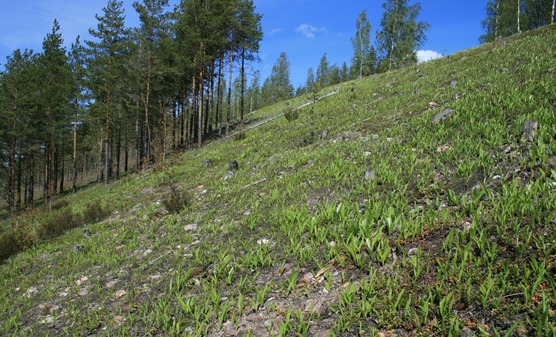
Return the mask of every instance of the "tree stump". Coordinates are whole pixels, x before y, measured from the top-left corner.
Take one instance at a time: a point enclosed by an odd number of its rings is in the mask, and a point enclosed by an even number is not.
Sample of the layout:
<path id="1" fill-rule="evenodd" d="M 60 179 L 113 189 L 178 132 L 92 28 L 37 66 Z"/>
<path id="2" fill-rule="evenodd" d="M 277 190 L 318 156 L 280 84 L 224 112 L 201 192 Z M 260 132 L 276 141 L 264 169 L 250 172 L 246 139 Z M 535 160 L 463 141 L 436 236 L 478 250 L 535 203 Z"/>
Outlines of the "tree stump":
<path id="1" fill-rule="evenodd" d="M 522 131 L 522 138 L 527 139 L 532 143 L 537 132 L 538 126 L 538 121 L 534 120 L 525 120 L 523 124 Z"/>

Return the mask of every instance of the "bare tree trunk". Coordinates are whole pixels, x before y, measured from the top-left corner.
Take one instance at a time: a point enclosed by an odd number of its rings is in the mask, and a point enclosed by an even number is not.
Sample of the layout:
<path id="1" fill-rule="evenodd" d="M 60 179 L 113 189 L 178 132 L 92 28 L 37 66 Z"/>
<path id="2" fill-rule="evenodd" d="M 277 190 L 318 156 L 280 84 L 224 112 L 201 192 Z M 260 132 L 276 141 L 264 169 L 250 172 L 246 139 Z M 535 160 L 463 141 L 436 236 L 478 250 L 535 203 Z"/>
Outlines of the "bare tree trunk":
<path id="1" fill-rule="evenodd" d="M 517 0 L 517 32 L 520 33 L 521 33 L 520 24 L 520 14 L 521 0 Z"/>
<path id="2" fill-rule="evenodd" d="M 244 104 L 245 84 L 245 49 L 243 46 L 242 50 L 241 59 L 241 85 L 240 106 L 240 121 L 243 121 L 244 115 Z"/>
<path id="3" fill-rule="evenodd" d="M 217 91 L 217 96 L 218 96 L 216 108 L 216 125 L 218 128 L 218 133 L 219 137 L 221 135 L 222 125 L 222 119 L 221 112 L 223 100 L 222 93 L 223 72 L 224 54 L 222 53 L 220 57 L 219 64 L 218 80 Z"/>
<path id="4" fill-rule="evenodd" d="M 553 24 L 555 20 L 555 16 L 556 4 L 556 0 L 553 0 L 552 12 L 551 23 Z"/>
<path id="5" fill-rule="evenodd" d="M 495 26 L 495 30 L 494 39 L 497 39 L 499 35 L 499 27 L 500 9 L 500 5 L 499 1 L 496 1 L 496 13 Z"/>
<path id="6" fill-rule="evenodd" d="M 226 121 L 226 136 L 229 132 L 230 117 L 231 109 L 231 93 L 232 89 L 233 71 L 233 47 L 231 47 L 230 52 L 230 64 L 229 73 L 228 94 L 228 105 Z M 233 42 L 234 38 L 234 33 L 232 29 L 232 37 L 231 39 Z"/>

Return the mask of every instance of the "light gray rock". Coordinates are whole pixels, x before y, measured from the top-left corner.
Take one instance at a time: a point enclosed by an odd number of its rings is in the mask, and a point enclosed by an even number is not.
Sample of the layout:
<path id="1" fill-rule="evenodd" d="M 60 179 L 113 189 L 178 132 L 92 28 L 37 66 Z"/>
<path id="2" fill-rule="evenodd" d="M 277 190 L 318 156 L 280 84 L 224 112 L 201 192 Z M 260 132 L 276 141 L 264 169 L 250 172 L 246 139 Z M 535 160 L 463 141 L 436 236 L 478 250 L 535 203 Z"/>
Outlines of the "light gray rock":
<path id="1" fill-rule="evenodd" d="M 227 180 L 228 179 L 233 178 L 234 174 L 234 172 L 230 171 L 226 171 L 223 177 L 223 180 Z"/>
<path id="2" fill-rule="evenodd" d="M 192 231 L 197 230 L 198 226 L 197 224 L 189 224 L 184 227 L 184 231 L 189 232 L 187 231 Z"/>
<path id="3" fill-rule="evenodd" d="M 534 120 L 525 120 L 523 124 L 522 131 L 522 137 L 530 141 L 531 142 L 533 142 L 537 132 L 538 128 L 538 121 Z"/>
<path id="4" fill-rule="evenodd" d="M 456 111 L 452 109 L 446 109 L 435 115 L 433 119 L 433 123 L 437 124 L 441 121 L 452 116 L 456 113 Z"/>
<path id="5" fill-rule="evenodd" d="M 372 181 L 375 175 L 375 171 L 371 169 L 370 169 L 366 171 L 364 177 L 365 182 L 369 182 Z"/>

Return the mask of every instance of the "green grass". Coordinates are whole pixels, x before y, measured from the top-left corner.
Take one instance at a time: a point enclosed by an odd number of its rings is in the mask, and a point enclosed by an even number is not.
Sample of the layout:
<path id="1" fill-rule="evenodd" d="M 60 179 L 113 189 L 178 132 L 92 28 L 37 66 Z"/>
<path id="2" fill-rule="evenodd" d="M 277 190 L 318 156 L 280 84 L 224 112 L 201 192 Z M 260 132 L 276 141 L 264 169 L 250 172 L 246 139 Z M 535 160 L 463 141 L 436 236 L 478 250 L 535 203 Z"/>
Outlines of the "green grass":
<path id="1" fill-rule="evenodd" d="M 174 335 L 206 336 L 237 331 L 241 335 L 311 336 L 326 329 L 333 336 L 373 335 L 396 331 L 418 336 L 456 336 L 469 328 L 478 336 L 518 335 L 549 336 L 556 334 L 556 235 L 555 229 L 556 149 L 555 135 L 556 87 L 556 25 L 494 43 L 488 44 L 424 64 L 323 89 L 318 95 L 340 91 L 297 111 L 297 119 L 284 116 L 245 132 L 244 136 L 218 140 L 174 158 L 174 165 L 161 172 L 151 172 L 131 177 L 107 187 L 95 186 L 65 198 L 67 205 L 47 216 L 40 212 L 24 216 L 26 250 L 7 259 L 0 267 L 0 335 L 101 335 L 105 336 Z M 56 214 L 72 214 L 75 224 L 65 234 L 44 240 L 42 219 L 61 219 Z M 257 111 L 247 118 L 257 122 L 281 114 L 310 100 L 312 94 Z M 522 122 L 533 119 L 540 123 L 533 143 L 521 139 Z M 448 107 L 457 113 L 438 124 L 431 123 L 434 115 Z M 241 168 L 231 179 L 222 179 L 229 163 L 235 159 Z M 83 221 L 103 214 L 102 221 Z M 371 179 L 364 179 L 367 170 L 375 171 Z M 209 167 L 203 167 L 204 158 L 213 161 Z M 164 205 L 172 204 L 172 212 L 164 212 Z M 329 135 L 323 140 L 320 136 L 326 128 Z M 461 95 L 456 102 L 452 98 L 455 91 Z M 75 254 L 75 244 L 84 246 Z"/>

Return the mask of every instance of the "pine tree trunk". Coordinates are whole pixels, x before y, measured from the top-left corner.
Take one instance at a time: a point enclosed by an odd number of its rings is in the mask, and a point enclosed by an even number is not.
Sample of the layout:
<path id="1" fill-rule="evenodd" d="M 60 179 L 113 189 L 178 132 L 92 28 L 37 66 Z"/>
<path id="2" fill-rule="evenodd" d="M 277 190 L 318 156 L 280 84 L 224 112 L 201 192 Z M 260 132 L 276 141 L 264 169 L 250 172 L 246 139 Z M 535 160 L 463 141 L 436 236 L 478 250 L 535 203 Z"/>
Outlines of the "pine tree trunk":
<path id="1" fill-rule="evenodd" d="M 217 92 L 218 100 L 217 98 L 216 113 L 216 125 L 218 128 L 218 135 L 221 136 L 222 126 L 222 114 L 221 114 L 223 99 L 222 86 L 223 76 L 223 72 L 224 54 L 222 53 L 220 57 L 219 66 L 218 79 Z"/>
<path id="2" fill-rule="evenodd" d="M 228 94 L 228 106 L 226 120 L 226 136 L 229 132 L 231 108 L 231 94 L 233 75 L 233 46 L 230 50 L 230 64 L 229 73 Z M 233 42 L 234 38 L 234 33 L 232 29 L 232 37 L 231 39 Z"/>
<path id="3" fill-rule="evenodd" d="M 21 209 L 22 207 L 22 160 L 20 155 L 18 155 L 18 161 L 17 159 L 18 164 L 17 175 L 17 195 L 16 197 L 17 209 Z"/>
<path id="4" fill-rule="evenodd" d="M 119 117 L 118 134 L 116 150 L 116 179 L 119 180 L 120 176 L 120 172 L 121 166 L 120 168 L 121 148 L 121 139 L 122 119 L 120 115 Z"/>
<path id="5" fill-rule="evenodd" d="M 77 117 L 74 122 L 73 129 L 73 152 L 72 156 L 73 164 L 73 168 L 72 187 L 72 193 L 76 193 L 77 189 Z"/>
<path id="6" fill-rule="evenodd" d="M 214 122 L 214 85 L 215 79 L 214 72 L 216 64 L 216 61 L 213 61 L 210 76 L 210 84 L 208 97 L 209 103 L 208 109 L 209 121 L 209 133 L 213 134 L 214 130 L 213 128 Z"/>
<path id="7" fill-rule="evenodd" d="M 29 158 L 28 171 L 28 176 L 29 174 L 27 186 L 28 190 L 26 193 L 26 206 L 31 208 L 34 207 L 34 175 L 35 177 L 34 155 L 32 154 L 30 160 Z"/>
<path id="8" fill-rule="evenodd" d="M 52 171 L 53 172 L 52 187 L 53 193 L 52 191 L 52 196 L 54 197 L 58 194 L 57 190 L 58 186 L 57 185 L 58 181 L 59 169 L 59 144 L 54 145 L 54 167 Z"/>
<path id="9" fill-rule="evenodd" d="M 15 166 L 16 146 L 17 142 L 16 142 L 15 138 L 12 138 L 11 143 L 9 156 L 8 163 L 9 168 L 8 183 L 8 203 L 10 215 L 13 216 L 15 213 L 15 192 L 14 194 L 15 188 Z M 16 125 L 14 122 L 13 127 L 14 135 L 16 130 Z"/>
<path id="10" fill-rule="evenodd" d="M 204 68 L 202 65 L 199 72 L 198 96 L 199 94 L 198 103 L 198 136 L 198 146 L 201 147 L 202 145 L 202 120 L 203 114 L 202 116 L 203 104 L 203 84 Z"/>
<path id="11" fill-rule="evenodd" d="M 61 163 L 60 182 L 59 188 L 59 192 L 61 195 L 64 191 L 64 187 L 65 179 L 64 180 L 65 172 L 65 155 L 64 157 L 65 151 L 65 147 L 63 142 L 62 144 Z"/>
<path id="12" fill-rule="evenodd" d="M 174 103 L 173 101 L 172 112 L 172 118 L 173 116 L 172 122 L 173 120 L 172 129 L 172 149 L 175 149 L 177 144 L 177 127 L 178 123 L 177 108 L 177 101 L 175 101 Z"/>
<path id="13" fill-rule="evenodd" d="M 242 56 L 241 63 L 241 85 L 240 104 L 240 121 L 243 121 L 244 115 L 244 103 L 245 83 L 245 48 L 242 48 L 242 53 L 241 58 Z"/>
<path id="14" fill-rule="evenodd" d="M 124 172 L 126 172 L 127 173 L 129 168 L 128 163 L 129 165 L 129 123 L 130 122 L 126 121 L 125 136 L 125 142 L 124 147 L 125 151 L 124 156 Z"/>

